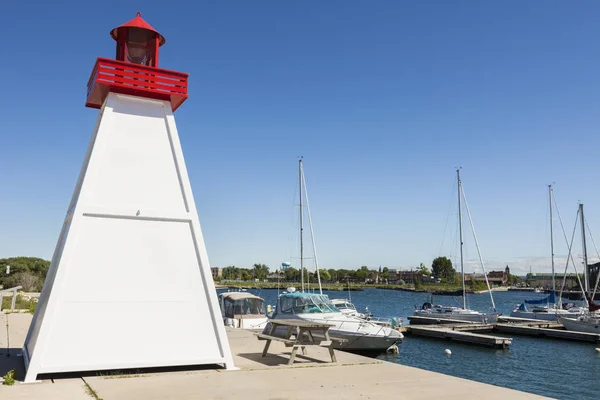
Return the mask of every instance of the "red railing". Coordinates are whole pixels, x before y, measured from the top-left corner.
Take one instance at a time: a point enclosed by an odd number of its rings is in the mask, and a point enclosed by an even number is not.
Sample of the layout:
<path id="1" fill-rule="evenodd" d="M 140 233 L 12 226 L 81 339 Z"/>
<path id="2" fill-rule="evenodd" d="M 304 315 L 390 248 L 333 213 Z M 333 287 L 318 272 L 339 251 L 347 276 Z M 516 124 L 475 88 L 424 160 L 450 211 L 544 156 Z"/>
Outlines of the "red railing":
<path id="1" fill-rule="evenodd" d="M 120 93 L 161 100 L 170 101 L 173 112 L 187 99 L 188 74 L 184 73 L 102 58 L 98 58 L 88 83 L 86 107 L 100 108 L 110 92 Z"/>

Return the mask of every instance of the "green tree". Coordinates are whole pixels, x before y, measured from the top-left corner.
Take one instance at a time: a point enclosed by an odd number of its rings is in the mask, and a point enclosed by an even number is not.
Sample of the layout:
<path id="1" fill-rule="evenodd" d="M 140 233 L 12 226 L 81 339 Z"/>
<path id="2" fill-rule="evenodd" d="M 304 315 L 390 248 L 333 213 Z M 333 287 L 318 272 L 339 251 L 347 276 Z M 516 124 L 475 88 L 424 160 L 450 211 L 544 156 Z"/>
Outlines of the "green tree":
<path id="1" fill-rule="evenodd" d="M 18 286 L 23 286 L 24 290 L 33 291 L 41 291 L 47 273 L 50 266 L 50 262 L 39 258 L 31 257 L 14 257 L 8 258 L 0 259 L 0 284 L 7 288 Z M 6 266 L 10 266 L 10 273 L 6 275 Z"/>
<path id="2" fill-rule="evenodd" d="M 252 276 L 250 272 L 246 269 L 240 269 L 240 273 L 239 276 L 242 281 L 250 281 L 252 278 Z"/>
<path id="3" fill-rule="evenodd" d="M 354 275 L 355 279 L 359 280 L 360 281 L 365 281 L 368 275 L 369 271 L 367 266 L 361 266 L 361 268 L 357 271 L 356 271 Z"/>
<path id="4" fill-rule="evenodd" d="M 329 273 L 330 279 L 334 282 L 338 282 L 339 280 L 337 272 L 335 269 L 329 269 L 327 272 Z"/>
<path id="5" fill-rule="evenodd" d="M 319 269 L 319 272 L 320 278 L 322 282 L 324 281 L 326 282 L 331 281 L 331 276 L 327 270 L 323 269 Z"/>
<path id="6" fill-rule="evenodd" d="M 417 290 L 421 288 L 422 286 L 422 281 L 420 276 L 415 276 L 414 279 L 414 286 Z"/>
<path id="7" fill-rule="evenodd" d="M 416 268 L 416 272 L 421 274 L 425 276 L 430 276 L 431 274 L 431 272 L 427 266 L 422 263 L 420 263 L 419 267 Z"/>
<path id="8" fill-rule="evenodd" d="M 252 273 L 255 279 L 263 280 L 267 277 L 269 273 L 269 269 L 267 265 L 263 264 L 258 264 L 258 263 L 253 265 Z"/>
<path id="9" fill-rule="evenodd" d="M 285 280 L 290 281 L 298 281 L 299 279 L 300 273 L 298 269 L 291 267 L 289 267 L 285 269 Z"/>
<path id="10" fill-rule="evenodd" d="M 432 261 L 432 274 L 436 277 L 446 282 L 453 282 L 455 277 L 456 272 L 452 265 L 452 263 L 450 259 L 446 257 L 438 257 Z"/>
<path id="11" fill-rule="evenodd" d="M 469 279 L 469 285 L 472 290 L 479 291 L 484 290 L 487 288 L 484 282 L 476 280 L 471 277 L 471 279 Z"/>
<path id="12" fill-rule="evenodd" d="M 510 274 L 509 274 L 507 278 L 507 284 L 510 285 L 514 285 L 522 282 L 522 279 L 518 276 Z"/>
<path id="13" fill-rule="evenodd" d="M 380 274 L 380 278 L 383 279 L 388 280 L 390 277 L 390 275 L 388 267 L 384 267 L 382 270 L 382 272 Z"/>
<path id="14" fill-rule="evenodd" d="M 228 266 L 224 268 L 223 269 L 222 275 L 224 280 L 235 280 L 239 278 L 240 278 L 240 273 L 239 268 L 238 268 L 234 266 Z"/>

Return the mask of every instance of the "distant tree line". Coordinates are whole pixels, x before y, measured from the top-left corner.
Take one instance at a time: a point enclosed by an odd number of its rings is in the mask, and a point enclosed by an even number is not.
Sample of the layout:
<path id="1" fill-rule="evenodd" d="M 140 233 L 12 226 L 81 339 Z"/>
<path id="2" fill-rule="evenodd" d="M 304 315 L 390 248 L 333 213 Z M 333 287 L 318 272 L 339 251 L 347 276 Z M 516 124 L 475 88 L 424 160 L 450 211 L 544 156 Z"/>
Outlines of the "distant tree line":
<path id="1" fill-rule="evenodd" d="M 29 291 L 39 292 L 42 288 L 50 265 L 50 261 L 45 260 L 33 257 L 13 257 L 0 259 L 0 285 L 5 288 L 9 288 L 18 286 L 22 286 L 22 290 Z M 7 275 L 7 266 L 11 266 Z"/>

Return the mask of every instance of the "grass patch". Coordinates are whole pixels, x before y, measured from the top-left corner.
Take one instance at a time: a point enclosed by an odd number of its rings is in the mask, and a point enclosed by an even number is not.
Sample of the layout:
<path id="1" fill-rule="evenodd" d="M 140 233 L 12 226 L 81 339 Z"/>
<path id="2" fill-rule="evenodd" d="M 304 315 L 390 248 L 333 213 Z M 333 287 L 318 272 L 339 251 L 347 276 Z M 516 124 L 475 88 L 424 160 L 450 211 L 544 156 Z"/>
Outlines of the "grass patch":
<path id="1" fill-rule="evenodd" d="M 32 312 L 31 310 L 35 311 L 35 308 L 38 302 L 31 299 L 28 299 L 23 296 L 19 294 L 16 299 L 15 309 L 19 309 L 28 310 Z M 12 302 L 12 296 L 2 296 L 2 305 L 1 310 L 10 310 Z"/>
<path id="2" fill-rule="evenodd" d="M 14 369 L 9 371 L 8 372 L 4 377 L 3 375 L 3 385 L 10 386 L 14 385 L 15 381 L 14 377 L 15 371 Z"/>
<path id="3" fill-rule="evenodd" d="M 93 388 L 83 379 L 82 379 L 86 388 L 86 394 L 88 394 L 88 395 L 96 400 L 103 400 Z"/>

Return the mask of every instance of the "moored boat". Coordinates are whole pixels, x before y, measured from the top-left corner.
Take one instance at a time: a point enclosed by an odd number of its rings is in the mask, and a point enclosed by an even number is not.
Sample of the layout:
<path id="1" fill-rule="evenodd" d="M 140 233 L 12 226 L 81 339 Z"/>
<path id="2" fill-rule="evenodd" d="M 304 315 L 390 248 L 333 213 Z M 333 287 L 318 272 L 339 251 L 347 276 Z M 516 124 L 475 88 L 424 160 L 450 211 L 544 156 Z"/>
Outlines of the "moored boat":
<path id="1" fill-rule="evenodd" d="M 558 317 L 558 321 L 564 326 L 566 330 L 580 332 L 600 334 L 600 315 L 596 314 L 586 314 L 588 315 L 583 315 L 576 318 L 575 319 L 562 317 Z"/>
<path id="2" fill-rule="evenodd" d="M 297 319 L 328 324 L 332 326 L 328 331 L 332 338 L 344 339 L 344 341 L 336 345 L 337 349 L 353 351 L 366 351 L 383 352 L 403 339 L 402 333 L 390 327 L 383 326 L 343 313 L 333 305 L 327 295 L 312 293 L 292 292 L 279 295 L 275 312 L 271 319 Z M 275 335 L 283 335 L 285 332 L 275 332 Z"/>
<path id="3" fill-rule="evenodd" d="M 268 319 L 265 314 L 264 305 L 264 299 L 248 292 L 226 292 L 219 294 L 219 303 L 223 319 L 225 326 L 236 328 L 255 330 L 262 330 L 267 325 Z"/>
<path id="4" fill-rule="evenodd" d="M 428 302 L 425 302 L 420 309 L 416 309 L 414 312 L 415 316 L 439 319 L 451 319 L 469 322 L 480 323 L 488 323 L 492 324 L 497 322 L 499 313 L 482 313 L 478 311 L 452 306 L 435 305 Z"/>
<path id="5" fill-rule="evenodd" d="M 492 323 L 496 323 L 499 315 L 496 310 L 492 292 L 485 272 L 485 268 L 474 230 L 468 206 L 467 205 L 460 175 L 460 169 L 457 170 L 458 198 L 458 222 L 460 242 L 460 268 L 462 285 L 462 289 L 455 294 L 462 294 L 462 307 L 438 305 L 433 305 L 433 301 L 424 303 L 420 309 L 416 307 L 413 316 L 441 319 L 448 319 L 471 322 Z M 467 308 L 465 280 L 463 252 L 463 245 L 462 210 L 461 201 L 464 200 L 465 206 L 471 225 L 480 262 L 483 270 L 487 288 L 489 293 L 493 312 L 489 313 L 484 313 Z"/>

